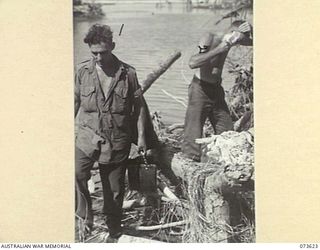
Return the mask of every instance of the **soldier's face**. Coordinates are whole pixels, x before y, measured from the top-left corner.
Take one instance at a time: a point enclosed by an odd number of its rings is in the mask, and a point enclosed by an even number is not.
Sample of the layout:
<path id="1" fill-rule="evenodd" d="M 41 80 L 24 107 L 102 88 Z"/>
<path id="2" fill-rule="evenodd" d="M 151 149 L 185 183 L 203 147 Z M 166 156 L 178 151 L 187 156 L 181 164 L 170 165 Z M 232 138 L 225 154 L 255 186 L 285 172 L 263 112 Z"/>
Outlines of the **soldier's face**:
<path id="1" fill-rule="evenodd" d="M 112 53 L 111 53 L 114 47 L 114 43 L 108 43 L 102 42 L 98 44 L 92 44 L 90 47 L 91 53 L 97 64 L 100 66 L 107 63 L 112 57 Z"/>

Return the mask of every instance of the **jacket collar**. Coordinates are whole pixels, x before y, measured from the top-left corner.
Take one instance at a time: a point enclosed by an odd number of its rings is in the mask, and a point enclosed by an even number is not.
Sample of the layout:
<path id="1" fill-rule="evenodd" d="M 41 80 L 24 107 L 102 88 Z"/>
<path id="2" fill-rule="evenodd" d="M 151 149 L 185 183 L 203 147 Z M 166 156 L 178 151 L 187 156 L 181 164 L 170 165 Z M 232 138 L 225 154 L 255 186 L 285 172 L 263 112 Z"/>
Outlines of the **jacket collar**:
<path id="1" fill-rule="evenodd" d="M 117 69 L 115 74 L 113 78 L 117 81 L 125 71 L 125 69 L 124 65 L 117 57 L 113 55 L 114 62 L 116 65 Z M 89 71 L 90 74 L 93 74 L 91 73 L 96 72 L 96 61 L 92 58 L 86 66 L 86 67 Z"/>

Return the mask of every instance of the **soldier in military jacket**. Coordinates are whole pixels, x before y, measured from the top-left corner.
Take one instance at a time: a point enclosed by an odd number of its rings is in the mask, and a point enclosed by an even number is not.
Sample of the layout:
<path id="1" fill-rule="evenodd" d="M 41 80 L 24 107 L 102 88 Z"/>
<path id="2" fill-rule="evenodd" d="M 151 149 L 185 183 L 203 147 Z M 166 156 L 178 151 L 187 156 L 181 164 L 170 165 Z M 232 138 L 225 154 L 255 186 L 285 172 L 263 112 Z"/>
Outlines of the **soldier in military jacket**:
<path id="1" fill-rule="evenodd" d="M 139 149 L 146 150 L 145 129 L 146 110 L 143 101 L 136 73 L 134 68 L 118 59 L 112 52 L 115 46 L 111 29 L 106 25 L 94 24 L 89 30 L 83 41 L 88 45 L 92 55 L 91 59 L 80 64 L 75 75 L 75 117 L 77 117 L 77 130 L 75 146 L 76 194 L 76 216 L 85 221 L 86 229 L 90 231 L 93 225 L 93 218 L 91 200 L 88 189 L 87 182 L 90 178 L 90 172 L 95 162 L 99 162 L 99 167 L 103 190 L 104 206 L 103 210 L 107 218 L 106 223 L 109 229 L 108 242 L 115 242 L 122 235 L 121 223 L 123 198 L 124 194 L 124 182 L 126 166 L 125 162 L 128 158 L 132 140 L 136 137 Z"/>

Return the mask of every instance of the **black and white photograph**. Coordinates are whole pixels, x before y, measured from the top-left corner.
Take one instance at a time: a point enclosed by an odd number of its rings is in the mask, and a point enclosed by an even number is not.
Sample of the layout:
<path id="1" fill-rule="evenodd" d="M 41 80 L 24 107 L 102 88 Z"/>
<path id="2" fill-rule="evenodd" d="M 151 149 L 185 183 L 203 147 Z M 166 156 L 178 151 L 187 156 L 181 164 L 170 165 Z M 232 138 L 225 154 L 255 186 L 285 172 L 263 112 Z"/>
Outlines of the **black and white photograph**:
<path id="1" fill-rule="evenodd" d="M 320 83 L 320 47 L 318 43 L 320 0 L 63 0 L 0 0 L 0 66 L 0 114 L 2 119 L 0 132 L 1 166 L 0 197 L 0 249 L 48 248 L 63 249 L 95 247 L 103 249 L 112 243 L 111 247 L 149 248 L 149 243 L 166 247 L 237 248 L 237 247 L 265 249 L 278 245 L 281 249 L 304 249 L 319 248 L 320 152 L 319 105 Z"/>
<path id="2" fill-rule="evenodd" d="M 255 209 L 254 138 L 253 0 L 73 0 L 74 101 L 75 149 L 75 242 L 92 243 L 256 243 Z"/>

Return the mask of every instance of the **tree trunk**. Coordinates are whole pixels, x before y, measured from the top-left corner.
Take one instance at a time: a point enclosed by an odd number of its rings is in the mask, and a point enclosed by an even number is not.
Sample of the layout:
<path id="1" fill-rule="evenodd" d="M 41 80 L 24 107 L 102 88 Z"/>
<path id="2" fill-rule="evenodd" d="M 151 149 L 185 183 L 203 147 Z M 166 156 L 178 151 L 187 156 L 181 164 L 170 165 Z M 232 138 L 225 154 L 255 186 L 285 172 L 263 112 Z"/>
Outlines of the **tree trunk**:
<path id="1" fill-rule="evenodd" d="M 155 81 L 156 80 L 181 56 L 181 52 L 180 51 L 176 51 L 172 53 L 164 62 L 160 63 L 159 67 L 149 74 L 148 74 L 146 79 L 143 81 L 141 85 L 142 89 L 142 93 L 146 92 Z"/>

